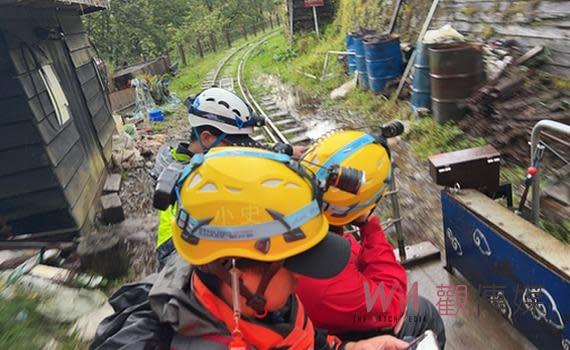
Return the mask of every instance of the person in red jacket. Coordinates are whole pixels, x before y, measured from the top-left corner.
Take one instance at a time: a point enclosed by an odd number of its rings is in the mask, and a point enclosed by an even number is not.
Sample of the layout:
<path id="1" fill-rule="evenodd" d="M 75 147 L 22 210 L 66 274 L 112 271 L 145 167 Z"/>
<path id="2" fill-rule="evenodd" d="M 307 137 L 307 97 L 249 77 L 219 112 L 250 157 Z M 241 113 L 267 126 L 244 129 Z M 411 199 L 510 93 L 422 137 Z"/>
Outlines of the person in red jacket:
<path id="1" fill-rule="evenodd" d="M 392 247 L 388 242 L 378 220 L 372 213 L 391 180 L 391 168 L 390 155 L 385 140 L 359 131 L 341 131 L 325 137 L 308 150 L 303 157 L 304 165 L 319 177 L 323 169 L 335 164 L 363 171 L 364 178 L 360 189 L 355 195 L 330 186 L 323 198 L 326 204 L 325 214 L 331 225 L 331 229 L 349 241 L 351 245 L 351 257 L 345 269 L 334 278 L 321 280 L 300 276 L 296 291 L 306 308 L 307 313 L 316 326 L 347 340 L 361 339 L 380 334 L 391 334 L 406 340 L 419 336 L 427 330 L 431 330 L 436 334 L 439 347 L 443 349 L 445 342 L 445 332 L 442 320 L 434 306 L 426 299 L 413 294 L 408 299 L 406 271 L 396 259 Z M 360 232 L 360 243 L 342 227 L 350 223 L 358 227 Z"/>

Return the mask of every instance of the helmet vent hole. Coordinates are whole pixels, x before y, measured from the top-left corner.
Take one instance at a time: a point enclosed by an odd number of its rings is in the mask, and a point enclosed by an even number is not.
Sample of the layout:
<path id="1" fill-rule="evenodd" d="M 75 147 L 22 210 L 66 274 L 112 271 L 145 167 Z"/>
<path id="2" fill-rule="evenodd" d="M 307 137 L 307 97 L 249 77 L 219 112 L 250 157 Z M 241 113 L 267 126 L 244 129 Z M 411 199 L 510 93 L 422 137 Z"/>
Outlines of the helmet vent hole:
<path id="1" fill-rule="evenodd" d="M 233 112 L 240 117 L 241 117 L 241 113 L 236 109 L 233 109 L 232 112 Z M 245 118 L 249 120 L 249 116 L 248 118 Z"/>
<path id="2" fill-rule="evenodd" d="M 271 187 L 273 188 L 278 186 L 282 181 L 283 180 L 275 179 L 270 179 L 262 182 L 262 185 L 267 187 Z"/>
<path id="3" fill-rule="evenodd" d="M 228 110 L 229 108 L 229 104 L 227 102 L 223 101 L 220 101 L 217 103 L 227 108 Z"/>
<path id="4" fill-rule="evenodd" d="M 201 180 L 202 178 L 200 174 L 196 174 L 192 179 L 188 187 L 190 189 L 194 188 Z"/>
<path id="5" fill-rule="evenodd" d="M 202 192 L 217 192 L 218 190 L 217 186 L 215 184 L 211 183 L 206 183 L 201 187 L 199 191 Z"/>
<path id="6" fill-rule="evenodd" d="M 233 193 L 237 193 L 241 191 L 241 189 L 233 187 L 227 186 L 225 186 L 228 191 Z"/>
<path id="7" fill-rule="evenodd" d="M 215 99 L 210 97 L 211 98 L 207 98 L 206 101 L 213 102 L 215 102 Z"/>
<path id="8" fill-rule="evenodd" d="M 288 182 L 285 186 L 286 188 L 295 189 L 299 189 L 300 187 L 300 186 L 294 183 L 290 182 Z"/>

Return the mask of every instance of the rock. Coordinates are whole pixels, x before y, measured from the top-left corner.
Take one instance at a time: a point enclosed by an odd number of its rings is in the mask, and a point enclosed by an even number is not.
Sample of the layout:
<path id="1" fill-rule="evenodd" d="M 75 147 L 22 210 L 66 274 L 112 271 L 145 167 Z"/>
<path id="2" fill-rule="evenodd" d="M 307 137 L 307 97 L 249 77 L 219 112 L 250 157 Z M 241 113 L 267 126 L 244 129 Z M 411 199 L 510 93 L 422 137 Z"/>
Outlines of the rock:
<path id="1" fill-rule="evenodd" d="M 108 224 L 112 224 L 117 223 L 123 221 L 125 217 L 120 197 L 117 193 L 113 193 L 101 196 L 102 216 L 102 221 Z"/>
<path id="2" fill-rule="evenodd" d="M 123 237 L 115 234 L 107 234 L 99 233 L 82 237 L 76 253 L 80 256 L 81 268 L 82 271 L 91 272 L 102 276 L 106 278 L 113 279 L 126 275 L 129 267 L 129 259 L 126 253 L 126 245 Z"/>
<path id="3" fill-rule="evenodd" d="M 105 294 L 100 291 L 81 289 L 76 289 L 63 286 L 42 278 L 28 275 L 24 275 L 12 284 L 2 290 L 2 297 L 7 298 L 11 298 L 20 295 L 22 291 L 34 294 L 39 295 L 41 301 L 36 310 L 49 319 L 59 322 L 73 322 L 85 315 L 88 314 L 104 305 L 107 298 Z M 7 271 L 0 274 L 0 280 L 6 281 L 12 271 Z"/>
<path id="4" fill-rule="evenodd" d="M 109 303 L 105 302 L 103 306 L 99 308 L 94 310 L 78 319 L 70 330 L 69 333 L 70 336 L 74 335 L 78 337 L 82 341 L 87 343 L 92 341 L 95 337 L 97 328 L 100 322 L 105 318 L 113 314 L 114 311 L 112 307 Z"/>
<path id="5" fill-rule="evenodd" d="M 56 339 L 52 338 L 50 341 L 45 344 L 42 348 L 42 350 L 57 350 L 61 349 L 61 345 Z"/>
<path id="6" fill-rule="evenodd" d="M 350 80 L 334 90 L 330 93 L 330 96 L 332 100 L 341 99 L 345 97 L 352 90 L 356 87 L 356 79 L 352 79 Z"/>
<path id="7" fill-rule="evenodd" d="M 120 174 L 112 174 L 107 177 L 107 178 L 103 187 L 103 192 L 109 193 L 110 192 L 119 192 L 122 178 Z"/>

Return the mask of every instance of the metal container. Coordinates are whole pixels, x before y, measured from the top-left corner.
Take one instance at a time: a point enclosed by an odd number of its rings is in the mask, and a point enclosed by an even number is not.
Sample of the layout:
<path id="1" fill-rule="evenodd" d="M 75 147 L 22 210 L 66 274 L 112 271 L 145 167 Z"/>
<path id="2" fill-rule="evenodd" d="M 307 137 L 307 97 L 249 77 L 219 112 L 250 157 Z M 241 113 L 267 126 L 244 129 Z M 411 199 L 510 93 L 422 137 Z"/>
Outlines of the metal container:
<path id="1" fill-rule="evenodd" d="M 498 151 L 490 145 L 486 146 L 445 153 L 429 156 L 430 174 L 434 182 L 439 185 L 449 187 L 454 187 L 458 186 L 462 189 L 476 189 L 491 196 L 495 194 L 499 189 L 500 167 L 500 155 Z"/>
<path id="2" fill-rule="evenodd" d="M 352 52 L 355 53 L 355 34 L 351 33 L 347 33 L 345 38 L 346 40 L 346 48 L 348 52 Z M 354 55 L 348 55 L 347 59 L 348 63 L 348 73 L 351 74 L 355 72 L 356 70 L 356 56 Z"/>
<path id="3" fill-rule="evenodd" d="M 506 208 L 499 203 L 475 190 L 462 190 L 456 193 L 442 190 L 441 199 L 447 269 L 451 271 L 457 270 L 471 285 L 478 290 L 481 302 L 489 302 L 489 306 L 497 310 L 512 326 L 516 328 L 539 349 L 567 349 L 570 344 L 570 329 L 568 325 L 570 286 L 570 245 L 565 244 Z"/>
<path id="4" fill-rule="evenodd" d="M 363 38 L 365 59 L 368 75 L 370 89 L 376 93 L 380 93 L 384 88 L 387 82 L 397 77 L 401 74 L 403 68 L 399 37 L 398 35 L 385 35 L 379 36 L 366 36 Z"/>
<path id="5" fill-rule="evenodd" d="M 441 123 L 451 120 L 460 120 L 465 114 L 465 107 L 464 102 L 485 78 L 484 67 L 482 57 L 482 46 L 477 43 L 466 43 L 439 44 L 431 46 L 428 50 L 429 54 L 430 77 L 432 100 L 432 106 L 434 119 Z"/>
<path id="6" fill-rule="evenodd" d="M 417 53 L 415 57 L 413 78 L 411 100 L 411 104 L 414 109 L 425 108 L 431 111 L 431 86 L 430 82 L 429 57 L 427 49 L 429 48 L 430 44 L 423 44 L 419 41 L 416 45 L 416 49 Z"/>
<path id="7" fill-rule="evenodd" d="M 363 41 L 361 36 L 354 36 L 354 46 L 356 54 L 356 70 L 358 74 L 358 84 L 361 90 L 368 90 L 368 75 L 365 58 L 364 45 Z"/>

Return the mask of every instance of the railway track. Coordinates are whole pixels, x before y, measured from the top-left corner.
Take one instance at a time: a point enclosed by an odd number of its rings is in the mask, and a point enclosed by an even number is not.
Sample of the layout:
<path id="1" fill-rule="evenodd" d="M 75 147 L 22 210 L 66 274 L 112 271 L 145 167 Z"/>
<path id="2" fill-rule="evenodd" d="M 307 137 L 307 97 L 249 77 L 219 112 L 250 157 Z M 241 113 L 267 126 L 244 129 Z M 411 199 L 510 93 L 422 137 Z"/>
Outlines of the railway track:
<path id="1" fill-rule="evenodd" d="M 210 72 L 203 83 L 203 88 L 217 86 L 234 92 L 239 95 L 260 115 L 266 118 L 266 126 L 257 129 L 253 137 L 257 141 L 267 143 L 274 143 L 278 142 L 297 145 L 309 142 L 311 139 L 307 134 L 308 128 L 303 122 L 289 113 L 289 111 L 281 109 L 278 105 L 274 97 L 270 95 L 265 95 L 258 99 L 253 95 L 248 87 L 244 78 L 244 72 L 248 61 L 252 54 L 262 45 L 273 36 L 277 34 L 277 31 L 264 36 L 256 42 L 243 45 L 233 50 L 225 57 L 220 62 L 214 71 Z"/>

